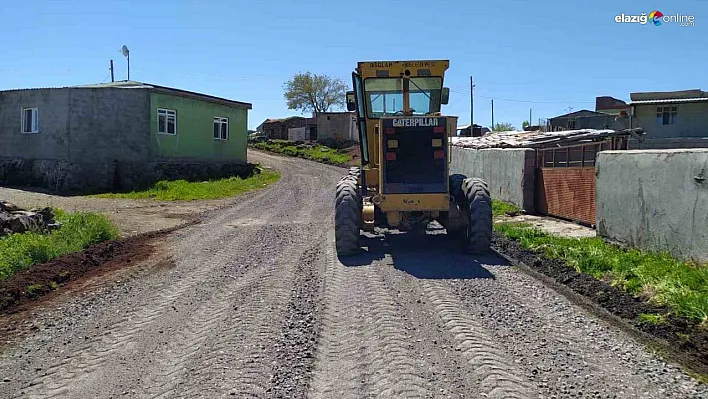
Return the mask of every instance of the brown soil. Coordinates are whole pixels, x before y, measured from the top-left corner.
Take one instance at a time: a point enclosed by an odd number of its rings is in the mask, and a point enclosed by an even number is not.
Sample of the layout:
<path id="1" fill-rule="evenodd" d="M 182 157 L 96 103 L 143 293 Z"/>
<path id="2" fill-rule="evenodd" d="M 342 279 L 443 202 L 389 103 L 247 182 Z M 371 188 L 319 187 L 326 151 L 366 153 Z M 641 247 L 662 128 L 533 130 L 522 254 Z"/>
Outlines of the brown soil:
<path id="1" fill-rule="evenodd" d="M 0 314 L 9 314 L 28 310 L 47 300 L 52 300 L 51 295 L 47 295 L 57 290 L 62 291 L 85 280 L 111 271 L 128 267 L 146 259 L 153 253 L 157 238 L 161 237 L 174 231 L 197 222 L 193 221 L 179 226 L 142 234 L 122 239 L 107 241 L 90 247 L 83 251 L 65 255 L 42 264 L 36 264 L 27 269 L 12 276 L 7 280 L 0 283 Z M 170 267 L 170 260 L 164 260 L 160 265 L 165 268 Z"/>
<path id="2" fill-rule="evenodd" d="M 345 166 L 349 167 L 354 166 L 360 166 L 361 164 L 361 154 L 360 147 L 357 145 L 343 149 L 351 158 L 351 159 Z"/>
<path id="3" fill-rule="evenodd" d="M 653 324 L 639 320 L 640 314 L 668 314 L 670 309 L 647 303 L 602 281 L 578 272 L 560 260 L 550 259 L 539 253 L 522 248 L 518 242 L 495 233 L 492 246 L 501 253 L 523 264 L 527 267 L 550 277 L 558 283 L 563 284 L 621 319 L 631 326 L 648 335 L 666 342 L 665 348 L 670 348 L 675 351 L 674 357 L 686 366 L 703 375 L 708 375 L 708 330 L 689 320 L 675 316 L 669 316 L 664 324 Z"/>

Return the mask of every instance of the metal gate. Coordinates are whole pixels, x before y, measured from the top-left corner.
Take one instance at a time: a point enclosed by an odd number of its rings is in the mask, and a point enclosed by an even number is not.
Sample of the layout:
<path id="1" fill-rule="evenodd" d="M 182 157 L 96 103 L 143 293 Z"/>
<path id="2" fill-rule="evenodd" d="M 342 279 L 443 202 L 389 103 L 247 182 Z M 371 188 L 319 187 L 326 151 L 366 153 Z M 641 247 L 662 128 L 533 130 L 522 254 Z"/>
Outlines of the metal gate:
<path id="1" fill-rule="evenodd" d="M 579 144 L 556 148 L 537 149 L 535 198 L 536 208 L 538 213 L 565 219 L 587 225 L 594 226 L 596 222 L 595 171 L 595 162 L 597 153 L 603 150 L 626 149 L 626 140 L 622 138 L 611 138 L 604 141 Z"/>

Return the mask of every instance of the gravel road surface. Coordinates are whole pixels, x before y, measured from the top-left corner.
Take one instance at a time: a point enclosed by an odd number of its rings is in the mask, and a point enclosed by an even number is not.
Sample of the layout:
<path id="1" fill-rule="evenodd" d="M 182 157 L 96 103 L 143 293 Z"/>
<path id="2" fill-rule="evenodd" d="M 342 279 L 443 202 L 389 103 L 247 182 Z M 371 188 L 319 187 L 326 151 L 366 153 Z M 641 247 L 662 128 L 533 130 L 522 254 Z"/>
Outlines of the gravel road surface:
<path id="1" fill-rule="evenodd" d="M 633 338 L 593 317 L 563 297 L 494 256 L 477 257 L 463 256 L 443 234 L 414 237 L 398 234 L 365 237 L 366 253 L 340 262 L 334 251 L 333 222 L 334 186 L 345 170 L 298 159 L 280 158 L 248 150 L 252 160 L 283 170 L 281 182 L 216 212 L 202 223 L 176 232 L 164 240 L 160 267 L 106 287 L 97 295 L 83 295 L 48 306 L 28 315 L 38 328 L 20 342 L 3 347 L 0 356 L 0 398 L 131 398 L 215 397 L 352 398 L 387 397 L 430 398 L 707 398 L 707 388 L 652 354 Z"/>

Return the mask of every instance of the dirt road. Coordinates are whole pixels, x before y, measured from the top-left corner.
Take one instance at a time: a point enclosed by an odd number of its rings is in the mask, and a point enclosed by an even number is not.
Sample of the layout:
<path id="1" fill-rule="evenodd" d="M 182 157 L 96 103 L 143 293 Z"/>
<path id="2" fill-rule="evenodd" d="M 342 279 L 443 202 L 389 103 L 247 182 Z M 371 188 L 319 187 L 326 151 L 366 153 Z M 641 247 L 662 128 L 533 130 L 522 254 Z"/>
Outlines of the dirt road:
<path id="1" fill-rule="evenodd" d="M 217 213 L 207 221 L 172 234 L 157 257 L 164 266 L 107 287 L 98 295 L 81 296 L 35 311 L 37 330 L 23 341 L 3 349 L 0 358 L 0 398 L 232 397 L 343 398 L 392 397 L 429 398 L 538 398 L 545 397 L 677 398 L 708 397 L 708 391 L 674 367 L 666 364 L 623 333 L 599 321 L 548 288 L 493 256 L 476 258 L 462 255 L 443 235 L 416 238 L 399 235 L 366 238 L 367 253 L 342 263 L 335 256 L 333 238 L 333 189 L 344 170 L 301 160 L 280 158 L 252 152 L 248 155 L 283 172 L 281 182 Z"/>

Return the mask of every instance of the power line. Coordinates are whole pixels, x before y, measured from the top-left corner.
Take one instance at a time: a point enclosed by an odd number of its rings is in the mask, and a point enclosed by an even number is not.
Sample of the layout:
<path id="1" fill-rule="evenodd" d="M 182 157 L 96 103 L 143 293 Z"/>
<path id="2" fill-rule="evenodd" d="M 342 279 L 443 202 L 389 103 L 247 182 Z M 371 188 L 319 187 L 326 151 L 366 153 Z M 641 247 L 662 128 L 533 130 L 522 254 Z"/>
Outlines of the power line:
<path id="1" fill-rule="evenodd" d="M 488 96 L 482 95 L 475 93 L 475 97 L 485 98 L 489 99 L 493 99 L 499 101 L 517 102 L 528 103 L 534 103 L 545 104 L 543 103 L 552 104 L 566 104 L 570 103 L 581 104 L 595 104 L 595 101 L 578 101 L 574 100 L 556 101 L 549 101 L 527 100 L 513 99 L 505 98 L 501 98 L 494 96 Z M 468 91 L 462 91 L 450 89 L 450 91 L 454 93 L 463 95 L 467 96 L 471 93 Z"/>

